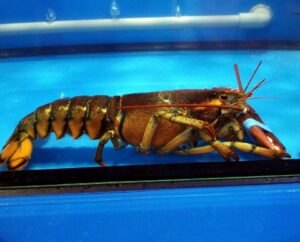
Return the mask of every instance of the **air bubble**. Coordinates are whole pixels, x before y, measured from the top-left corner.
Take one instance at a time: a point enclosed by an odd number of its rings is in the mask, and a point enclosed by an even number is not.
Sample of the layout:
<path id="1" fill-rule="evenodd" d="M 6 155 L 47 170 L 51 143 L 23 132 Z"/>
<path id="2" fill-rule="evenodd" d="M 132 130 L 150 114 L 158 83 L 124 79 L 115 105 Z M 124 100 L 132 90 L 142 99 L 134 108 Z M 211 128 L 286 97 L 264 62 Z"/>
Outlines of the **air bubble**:
<path id="1" fill-rule="evenodd" d="M 50 8 L 49 8 L 46 13 L 45 15 L 46 17 L 46 21 L 50 23 L 54 22 L 56 19 L 56 14 L 54 10 Z"/>
<path id="2" fill-rule="evenodd" d="M 177 5 L 176 8 L 175 12 L 176 16 L 177 17 L 181 17 L 181 9 L 179 5 Z"/>
<path id="3" fill-rule="evenodd" d="M 110 13 L 112 17 L 112 18 L 116 18 L 118 17 L 120 13 L 120 9 L 119 6 L 115 0 L 113 0 L 111 4 Z"/>

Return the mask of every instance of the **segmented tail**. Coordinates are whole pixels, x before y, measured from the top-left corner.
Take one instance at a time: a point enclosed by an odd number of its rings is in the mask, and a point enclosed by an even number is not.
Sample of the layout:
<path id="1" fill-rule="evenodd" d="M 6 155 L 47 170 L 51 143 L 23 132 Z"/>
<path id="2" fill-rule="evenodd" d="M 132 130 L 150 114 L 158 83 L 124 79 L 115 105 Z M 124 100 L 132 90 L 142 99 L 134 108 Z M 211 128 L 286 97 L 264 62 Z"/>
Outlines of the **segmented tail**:
<path id="1" fill-rule="evenodd" d="M 97 139 L 101 137 L 106 130 L 107 114 L 107 109 L 111 98 L 107 96 L 81 96 L 68 99 L 60 99 L 40 107 L 22 119 L 9 139 L 4 146 L 1 154 L 0 155 L 0 165 L 7 163 L 8 170 L 20 170 L 26 166 L 31 156 L 32 150 L 32 142 L 38 135 L 41 139 L 47 137 L 51 131 L 55 133 L 57 139 L 61 138 L 68 133 L 75 139 L 79 138 L 82 134 L 86 133 L 91 139 Z"/>

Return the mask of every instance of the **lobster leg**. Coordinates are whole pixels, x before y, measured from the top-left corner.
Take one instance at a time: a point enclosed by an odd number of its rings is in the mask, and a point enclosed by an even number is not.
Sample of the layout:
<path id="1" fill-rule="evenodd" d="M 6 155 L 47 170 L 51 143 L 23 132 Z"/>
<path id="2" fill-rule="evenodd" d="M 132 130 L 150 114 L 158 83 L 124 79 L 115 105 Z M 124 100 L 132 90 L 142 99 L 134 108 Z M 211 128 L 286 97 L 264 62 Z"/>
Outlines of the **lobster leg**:
<path id="1" fill-rule="evenodd" d="M 110 130 L 103 134 L 104 135 L 100 138 L 96 153 L 95 160 L 100 166 L 105 166 L 107 165 L 103 162 L 102 155 L 103 149 L 105 145 L 109 140 L 113 140 L 113 144 L 116 145 L 115 132 L 116 131 Z"/>
<path id="2" fill-rule="evenodd" d="M 188 128 L 181 133 L 175 137 L 162 147 L 158 149 L 157 153 L 162 154 L 160 155 L 166 154 L 173 151 L 179 147 L 177 146 L 179 146 L 187 142 L 188 141 L 190 141 L 193 136 L 193 128 Z"/>
<path id="3" fill-rule="evenodd" d="M 249 143 L 244 142 L 240 142 L 236 141 L 238 142 L 226 142 L 226 144 L 225 145 L 233 147 L 243 152 L 248 152 L 264 156 L 269 158 L 276 159 L 281 159 L 285 157 L 290 158 L 290 155 L 284 151 L 282 150 L 275 150 L 254 145 Z"/>
<path id="4" fill-rule="evenodd" d="M 221 142 L 218 140 L 214 139 L 208 134 L 207 133 L 200 130 L 199 129 L 199 134 L 202 139 L 208 144 L 212 147 L 215 148 L 213 149 L 219 152 L 219 153 L 226 161 L 230 161 L 230 159 L 231 157 L 238 161 L 239 159 L 238 155 L 234 152 L 232 148 L 225 145 Z"/>
<path id="5" fill-rule="evenodd" d="M 138 151 L 144 154 L 148 154 L 151 147 L 151 143 L 157 127 L 157 115 L 153 115 L 149 120 L 149 121 L 146 127 L 142 140 L 140 144 L 140 147 L 138 147 Z"/>
<path id="6" fill-rule="evenodd" d="M 156 113 L 153 117 L 151 117 L 145 131 L 140 147 L 141 151 L 145 153 L 150 149 L 152 139 L 156 130 L 157 124 L 157 117 L 161 117 L 172 122 L 186 125 L 192 127 L 197 128 L 202 135 L 202 139 L 207 143 L 213 146 L 221 155 L 225 160 L 230 160 L 231 157 L 238 161 L 238 157 L 230 147 L 224 145 L 220 142 L 216 140 L 215 135 L 214 129 L 210 125 L 210 124 L 204 121 L 183 116 L 177 113 L 171 112 L 161 111 Z M 168 149 L 172 149 L 176 145 L 171 143 Z M 174 142 L 175 143 L 178 141 L 176 140 Z M 170 142 L 173 142 L 172 139 Z"/>
<path id="7" fill-rule="evenodd" d="M 148 153 L 151 147 L 151 143 L 157 127 L 157 117 L 161 117 L 172 122 L 178 123 L 194 127 L 200 129 L 207 129 L 211 135 L 215 137 L 215 134 L 213 128 L 206 122 L 201 120 L 189 118 L 189 117 L 179 115 L 178 113 L 162 111 L 160 111 L 156 113 L 150 118 L 145 130 L 142 140 L 138 149 L 140 152 L 145 154 Z"/>
<path id="8" fill-rule="evenodd" d="M 218 137 L 222 138 L 226 138 L 230 140 L 234 139 L 232 138 L 236 138 L 239 140 L 243 140 L 244 138 L 244 133 L 239 123 L 235 118 L 231 118 L 224 126 L 223 124 L 221 129 L 217 131 L 218 135 Z"/>
<path id="9" fill-rule="evenodd" d="M 235 148 L 243 152 L 258 154 L 259 155 L 274 159 L 281 159 L 285 157 L 290 157 L 290 155 L 282 151 L 278 150 L 274 150 L 254 145 L 249 143 L 236 141 L 231 141 L 227 142 L 223 142 L 221 143 L 229 147 Z M 215 148 L 210 145 L 199 147 L 187 149 L 175 151 L 175 153 L 185 155 L 195 155 L 213 152 L 215 151 Z"/>

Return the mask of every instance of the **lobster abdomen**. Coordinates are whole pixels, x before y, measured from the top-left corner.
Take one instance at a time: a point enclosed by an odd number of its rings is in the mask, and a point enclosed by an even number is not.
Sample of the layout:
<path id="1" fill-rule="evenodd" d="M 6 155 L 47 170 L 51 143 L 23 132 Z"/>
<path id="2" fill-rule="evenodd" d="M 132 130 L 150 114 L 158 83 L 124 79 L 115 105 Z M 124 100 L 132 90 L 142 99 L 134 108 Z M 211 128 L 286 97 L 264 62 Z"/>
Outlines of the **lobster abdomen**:
<path id="1" fill-rule="evenodd" d="M 85 131 L 91 139 L 97 139 L 103 134 L 105 126 L 104 120 L 106 116 L 107 108 L 110 98 L 107 96 L 94 96 L 90 97 L 86 96 L 80 96 L 69 99 L 61 99 L 45 105 L 38 108 L 33 112 L 26 116 L 18 125 L 15 131 L 18 133 L 23 131 L 28 133 L 29 137 L 35 140 L 38 134 L 42 138 L 47 137 L 52 130 L 55 133 L 57 140 L 64 136 L 67 132 L 75 139 L 80 137 Z"/>
<path id="2" fill-rule="evenodd" d="M 37 108 L 36 110 L 25 117 L 20 121 L 15 130 L 4 146 L 3 150 L 0 157 L 0 164 L 8 161 L 8 168 L 11 170 L 15 170 L 22 169 L 26 164 L 32 153 L 32 145 L 31 140 L 35 140 L 37 136 L 44 138 L 48 136 L 52 130 L 55 134 L 57 139 L 59 139 L 68 133 L 75 139 L 86 133 L 92 139 L 97 139 L 101 137 L 106 130 L 108 125 L 107 111 L 110 100 L 110 96 L 80 96 L 69 99 L 61 99 Z"/>

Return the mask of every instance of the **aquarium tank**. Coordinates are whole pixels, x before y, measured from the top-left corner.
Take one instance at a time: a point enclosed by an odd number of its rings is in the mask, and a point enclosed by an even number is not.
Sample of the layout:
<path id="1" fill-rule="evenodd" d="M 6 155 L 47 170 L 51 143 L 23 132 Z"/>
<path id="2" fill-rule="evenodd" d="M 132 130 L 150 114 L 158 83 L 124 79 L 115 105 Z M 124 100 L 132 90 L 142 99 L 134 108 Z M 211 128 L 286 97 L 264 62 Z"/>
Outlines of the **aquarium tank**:
<path id="1" fill-rule="evenodd" d="M 298 107 L 300 71 L 300 2 L 296 0 L 274 1 L 167 0 L 163 1 L 120 0 L 60 1 L 5 1 L 0 2 L 0 111 L 0 216 L 2 223 L 0 230 L 0 241 L 96 241 L 299 241 L 300 189 L 300 166 L 298 137 L 300 133 L 300 112 Z"/>

